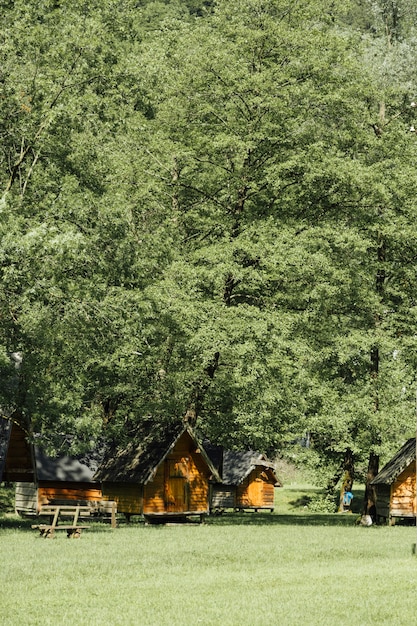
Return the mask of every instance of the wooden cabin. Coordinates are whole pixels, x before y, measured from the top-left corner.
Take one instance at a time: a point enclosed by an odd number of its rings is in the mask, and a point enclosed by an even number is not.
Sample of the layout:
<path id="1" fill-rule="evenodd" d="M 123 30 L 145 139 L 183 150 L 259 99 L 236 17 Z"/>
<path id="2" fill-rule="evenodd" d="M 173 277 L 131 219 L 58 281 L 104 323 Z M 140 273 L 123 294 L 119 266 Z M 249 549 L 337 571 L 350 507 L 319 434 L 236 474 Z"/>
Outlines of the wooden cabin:
<path id="1" fill-rule="evenodd" d="M 56 502 L 77 501 L 101 501 L 101 486 L 92 479 L 99 463 L 91 456 L 87 457 L 74 458 L 67 456 L 52 458 L 47 456 L 40 447 L 34 445 L 31 439 L 29 431 L 20 421 L 2 418 L 0 422 L 0 479 L 5 482 L 16 483 L 16 495 L 15 508 L 17 513 L 24 514 L 37 514 L 42 505 Z"/>
<path id="2" fill-rule="evenodd" d="M 399 519 L 408 519 L 413 520 L 416 516 L 416 440 L 413 438 L 408 440 L 387 464 L 383 468 L 373 480 L 371 483 L 375 490 L 376 496 L 376 517 L 378 522 L 385 521 L 392 525 Z"/>
<path id="3" fill-rule="evenodd" d="M 57 458 L 48 457 L 40 448 L 34 447 L 34 453 L 35 467 L 34 480 L 30 482 L 16 481 L 16 512 L 20 514 L 37 514 L 43 505 L 52 504 L 60 504 L 68 502 L 97 502 L 102 500 L 101 485 L 92 479 L 97 468 L 97 463 L 91 458 L 74 458 L 65 455 Z"/>
<path id="4" fill-rule="evenodd" d="M 225 509 L 244 510 L 252 510 L 256 511 L 264 509 L 274 510 L 274 503 L 275 487 L 282 486 L 276 475 L 274 464 L 262 454 L 251 451 L 232 451 L 224 450 L 220 460 L 218 451 L 214 451 L 214 457 L 219 465 L 222 482 L 214 485 L 212 490 L 211 509 L 220 511 Z"/>
<path id="5" fill-rule="evenodd" d="M 137 442 L 133 442 L 126 448 L 115 453 L 108 452 L 107 456 L 97 472 L 96 478 L 101 482 L 103 497 L 117 502 L 117 511 L 124 513 L 128 518 L 132 515 L 142 515 L 151 522 L 170 519 L 184 519 L 190 516 L 203 516 L 209 512 L 209 491 L 211 481 L 220 481 L 220 477 L 194 432 L 188 425 L 180 424 L 164 431 L 149 434 Z"/>

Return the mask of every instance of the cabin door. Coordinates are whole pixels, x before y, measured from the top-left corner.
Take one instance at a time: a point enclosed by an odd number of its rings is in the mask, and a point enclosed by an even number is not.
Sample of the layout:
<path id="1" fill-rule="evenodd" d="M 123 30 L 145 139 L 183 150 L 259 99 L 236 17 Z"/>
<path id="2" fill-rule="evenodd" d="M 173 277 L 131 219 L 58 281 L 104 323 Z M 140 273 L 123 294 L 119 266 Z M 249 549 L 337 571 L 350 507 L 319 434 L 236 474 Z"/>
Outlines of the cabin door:
<path id="1" fill-rule="evenodd" d="M 249 494 L 250 494 L 249 498 L 252 506 L 262 506 L 264 498 L 264 482 L 261 477 L 257 477 L 251 484 L 249 490 Z"/>
<path id="2" fill-rule="evenodd" d="M 187 456 L 174 460 L 170 459 L 166 460 L 165 473 L 166 478 L 165 482 L 166 488 L 166 504 L 168 512 L 184 512 L 189 510 L 189 460 Z"/>
<path id="3" fill-rule="evenodd" d="M 273 506 L 274 493 L 272 484 L 268 483 L 268 477 L 263 471 L 253 480 L 251 482 L 248 488 L 248 499 L 252 507 Z"/>

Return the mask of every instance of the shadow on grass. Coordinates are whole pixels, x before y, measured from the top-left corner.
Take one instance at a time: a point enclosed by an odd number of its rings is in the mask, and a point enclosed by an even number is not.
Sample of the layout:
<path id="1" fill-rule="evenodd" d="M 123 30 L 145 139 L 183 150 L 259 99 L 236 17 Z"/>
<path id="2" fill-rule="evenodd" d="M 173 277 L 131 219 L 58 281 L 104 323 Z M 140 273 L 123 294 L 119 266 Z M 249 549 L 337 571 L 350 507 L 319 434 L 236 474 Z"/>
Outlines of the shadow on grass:
<path id="1" fill-rule="evenodd" d="M 32 533 L 31 525 L 37 522 L 34 519 L 22 518 L 16 515 L 5 515 L 0 517 L 0 530 L 30 530 Z"/>
<path id="2" fill-rule="evenodd" d="M 352 526 L 356 524 L 357 516 L 352 514 L 334 514 L 312 513 L 295 514 L 263 513 L 256 513 L 252 512 L 242 513 L 228 513 L 226 512 L 221 515 L 206 517 L 206 524 L 217 525 L 237 525 L 272 526 L 276 525 L 313 526 Z"/>
<path id="3" fill-rule="evenodd" d="M 331 494 L 327 493 L 321 489 L 313 487 L 292 488 L 290 487 L 278 493 L 277 508 L 280 514 L 300 515 L 333 514 L 338 510 L 340 499 L 340 493 L 336 490 Z M 363 507 L 363 502 L 364 490 L 360 488 L 353 491 L 353 498 L 350 509 L 350 513 L 356 515 L 360 515 Z"/>
<path id="4" fill-rule="evenodd" d="M 225 512 L 221 515 L 215 515 L 207 516 L 204 523 L 213 526 L 281 526 L 285 525 L 302 526 L 338 526 L 343 527 L 356 525 L 357 515 L 347 514 L 316 514 L 312 513 L 298 514 L 282 514 L 265 512 L 261 513 L 249 512 L 243 513 Z M 36 519 L 25 519 L 12 516 L 0 518 L 0 531 L 5 530 L 17 530 L 25 532 L 36 533 L 31 526 L 36 523 Z M 88 532 L 99 533 L 103 533 L 112 530 L 110 524 L 95 522 L 89 524 Z M 123 528 L 144 527 L 143 522 L 131 524 L 122 524 L 118 527 Z M 159 524 L 157 525 L 150 525 L 148 527 L 163 528 L 166 524 Z"/>
<path id="5" fill-rule="evenodd" d="M 35 516 L 27 517 L 22 517 L 15 515 L 0 515 L 0 531 L 5 530 L 14 530 L 27 531 L 36 535 L 36 529 L 32 529 L 32 525 L 43 523 L 48 523 L 45 517 L 41 519 Z M 112 529 L 111 524 L 103 521 L 90 520 L 85 523 L 88 527 L 88 532 L 101 533 L 107 532 Z M 140 525 L 136 522 L 128 524 L 122 520 L 119 526 L 127 527 Z M 85 524 L 84 520 L 80 523 Z M 140 524 L 143 525 L 143 520 Z"/>

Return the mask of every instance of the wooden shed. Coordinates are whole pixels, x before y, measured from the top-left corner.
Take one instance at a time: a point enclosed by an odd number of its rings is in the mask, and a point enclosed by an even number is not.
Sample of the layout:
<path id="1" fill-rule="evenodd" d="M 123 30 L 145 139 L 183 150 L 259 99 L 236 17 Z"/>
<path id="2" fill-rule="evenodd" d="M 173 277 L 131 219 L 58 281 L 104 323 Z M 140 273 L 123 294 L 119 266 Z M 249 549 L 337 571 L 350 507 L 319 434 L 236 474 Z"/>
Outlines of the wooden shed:
<path id="1" fill-rule="evenodd" d="M 116 453 L 108 452 L 96 475 L 102 486 L 103 497 L 116 501 L 118 513 L 124 513 L 128 518 L 132 515 L 143 515 L 151 522 L 170 519 L 184 519 L 190 516 L 203 516 L 209 512 L 209 491 L 211 481 L 220 481 L 220 477 L 190 425 L 180 424 L 158 432 L 150 433 Z"/>
<path id="2" fill-rule="evenodd" d="M 399 519 L 412 519 L 416 517 L 416 440 L 413 438 L 408 440 L 387 464 L 383 468 L 373 480 L 371 483 L 375 490 L 376 496 L 376 516 L 378 521 L 383 521 L 393 524 Z"/>
<path id="3" fill-rule="evenodd" d="M 214 457 L 219 464 L 222 482 L 214 485 L 212 490 L 211 505 L 211 510 L 221 510 L 230 508 L 236 510 L 245 510 L 249 509 L 257 511 L 264 509 L 274 510 L 274 501 L 275 487 L 282 486 L 276 475 L 274 464 L 266 458 L 263 454 L 252 451 L 234 451 L 224 450 L 220 461 L 218 450 L 212 449 L 210 454 L 214 453 Z"/>
<path id="4" fill-rule="evenodd" d="M 37 514 L 43 505 L 52 504 L 61 504 L 67 502 L 99 502 L 102 498 L 100 484 L 93 479 L 98 465 L 95 459 L 91 456 L 87 456 L 76 458 L 65 455 L 57 458 L 48 457 L 40 448 L 34 446 L 34 480 L 29 482 L 20 481 L 16 482 L 16 499 L 15 504 L 16 512 L 20 514 Z"/>
<path id="5" fill-rule="evenodd" d="M 98 462 L 93 455 L 86 455 L 76 458 L 65 456 L 54 458 L 48 457 L 39 446 L 34 445 L 29 430 L 21 420 L 0 418 L 0 481 L 15 483 L 16 487 L 15 510 L 21 514 L 37 514 L 42 505 L 56 502 L 75 501 L 101 501 L 101 491 L 100 486 L 93 478 L 98 466 Z"/>

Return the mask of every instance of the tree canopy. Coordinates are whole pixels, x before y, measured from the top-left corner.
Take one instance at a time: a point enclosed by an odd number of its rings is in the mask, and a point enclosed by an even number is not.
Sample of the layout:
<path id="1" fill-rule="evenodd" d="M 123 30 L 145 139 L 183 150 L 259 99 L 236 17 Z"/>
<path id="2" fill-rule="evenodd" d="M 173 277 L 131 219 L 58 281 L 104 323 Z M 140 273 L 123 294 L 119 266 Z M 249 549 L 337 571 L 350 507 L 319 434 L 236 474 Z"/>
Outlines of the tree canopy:
<path id="1" fill-rule="evenodd" d="M 387 455 L 414 430 L 416 303 L 416 255 L 415 80 L 409 64 L 417 42 L 412 2 L 325 2 L 321 0 L 134 1 L 67 2 L 18 0 L 1 3 L 2 31 L 0 83 L 0 253 L 1 257 L 0 336 L 1 407 L 5 414 L 24 413 L 52 451 L 68 441 L 74 450 L 93 447 L 102 436 L 122 444 L 142 424 L 188 419 L 214 442 L 275 451 L 310 433 L 317 462 L 336 473 L 349 451 L 360 464 L 370 455 Z M 9 356 L 22 355 L 19 369 Z"/>

